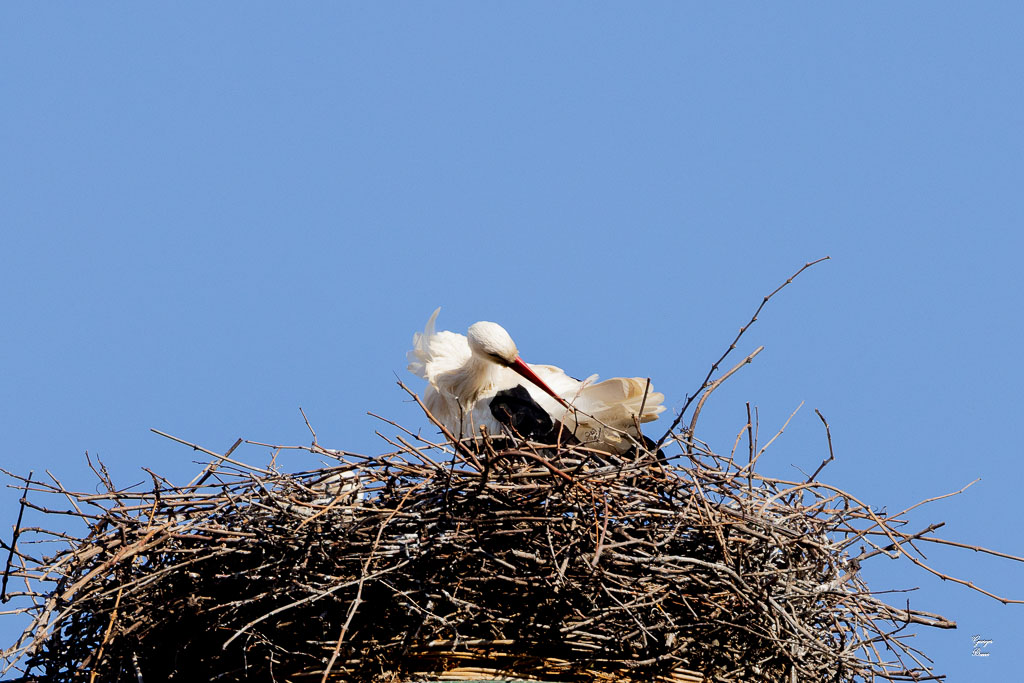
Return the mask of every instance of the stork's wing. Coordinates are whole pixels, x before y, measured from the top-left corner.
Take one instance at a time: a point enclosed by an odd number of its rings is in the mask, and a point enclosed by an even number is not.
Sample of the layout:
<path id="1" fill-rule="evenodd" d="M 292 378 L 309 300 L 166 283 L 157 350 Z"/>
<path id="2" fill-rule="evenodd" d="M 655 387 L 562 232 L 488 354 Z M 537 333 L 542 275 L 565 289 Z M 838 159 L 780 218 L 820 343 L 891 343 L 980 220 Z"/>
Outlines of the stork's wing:
<path id="1" fill-rule="evenodd" d="M 598 379 L 598 375 L 593 375 L 582 382 L 570 376 L 560 368 L 550 365 L 538 365 L 530 364 L 530 368 L 553 390 L 568 401 L 572 401 L 582 387 L 592 383 Z"/>
<path id="2" fill-rule="evenodd" d="M 665 410 L 663 394 L 653 391 L 646 378 L 630 378 L 618 377 L 585 386 L 574 404 L 582 411 L 597 418 L 606 424 L 622 428 L 631 426 L 634 414 L 642 423 L 655 420 L 659 414 Z"/>
<path id="3" fill-rule="evenodd" d="M 653 421 L 665 410 L 663 394 L 654 391 L 645 378 L 632 378 L 618 377 L 599 382 L 596 374 L 582 381 L 576 380 L 557 367 L 548 365 L 530 365 L 537 375 L 557 393 L 581 411 L 596 418 L 605 424 L 620 428 L 632 427 L 634 414 L 643 422 Z M 530 386 L 531 394 L 554 415 L 559 415 L 565 410 L 545 396 L 541 396 Z"/>
<path id="4" fill-rule="evenodd" d="M 471 354 L 466 336 L 448 331 L 435 332 L 436 318 L 441 310 L 439 306 L 433 313 L 427 323 L 424 331 L 415 333 L 413 339 L 413 349 L 407 353 L 408 364 L 407 369 L 422 378 L 431 381 L 439 374 L 459 368 L 470 358 Z"/>

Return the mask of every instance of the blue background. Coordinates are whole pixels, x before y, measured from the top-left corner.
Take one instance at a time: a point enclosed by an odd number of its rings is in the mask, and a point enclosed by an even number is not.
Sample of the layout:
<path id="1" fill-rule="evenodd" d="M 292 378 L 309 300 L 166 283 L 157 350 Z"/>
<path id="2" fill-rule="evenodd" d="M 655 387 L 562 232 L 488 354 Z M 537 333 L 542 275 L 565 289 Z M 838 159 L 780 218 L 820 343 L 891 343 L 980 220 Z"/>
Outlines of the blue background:
<path id="1" fill-rule="evenodd" d="M 802 400 L 806 404 L 761 461 L 766 472 L 794 477 L 817 466 L 827 452 L 817 407 L 831 422 L 837 458 L 822 477 L 891 512 L 982 478 L 969 492 L 915 512 L 914 527 L 944 519 L 943 536 L 1024 555 L 1020 518 L 1021 266 L 1024 159 L 1024 10 L 1019 3 L 780 4 L 642 3 L 9 3 L 0 5 L 0 303 L 0 466 L 20 472 L 50 470 L 72 489 L 95 488 L 82 454 L 99 454 L 121 484 L 147 480 L 142 465 L 184 483 L 198 470 L 192 451 L 148 432 L 152 426 L 221 452 L 239 436 L 272 443 L 309 443 L 301 405 L 326 446 L 372 454 L 389 449 L 373 432 L 395 429 L 366 415 L 371 410 L 416 429 L 428 425 L 394 381 L 423 385 L 404 370 L 412 335 L 441 304 L 440 328 L 462 331 L 476 319 L 497 320 L 513 334 L 526 361 L 557 364 L 576 376 L 648 375 L 678 410 L 762 298 L 806 261 L 830 254 L 771 301 L 736 353 L 767 350 L 717 391 L 703 413 L 699 437 L 726 451 L 745 422 L 745 401 L 758 407 L 762 436 L 774 433 Z M 960 629 L 922 633 L 914 640 L 954 682 L 1019 679 L 1024 606 L 1007 606 L 903 564 L 876 557 L 865 568 L 873 589 L 911 588 L 912 606 L 955 618 Z M 933 566 L 1009 597 L 1024 598 L 1024 565 L 964 551 L 925 547 Z M 8 539 L 20 493 L 2 490 L 0 510 Z M 0 617 L 0 643 L 10 644 L 24 622 Z M 972 634 L 993 640 L 989 657 L 971 657 Z M 245 447 L 237 455 L 262 465 L 268 449 Z M 285 469 L 316 464 L 291 453 L 278 458 Z"/>

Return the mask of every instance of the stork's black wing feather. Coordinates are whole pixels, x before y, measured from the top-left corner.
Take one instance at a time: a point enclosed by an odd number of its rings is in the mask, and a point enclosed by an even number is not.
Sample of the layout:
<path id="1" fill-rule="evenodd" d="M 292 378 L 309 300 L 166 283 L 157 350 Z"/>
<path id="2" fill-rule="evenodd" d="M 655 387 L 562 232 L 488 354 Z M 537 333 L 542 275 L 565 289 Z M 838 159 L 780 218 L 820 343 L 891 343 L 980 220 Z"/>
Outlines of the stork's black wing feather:
<path id="1" fill-rule="evenodd" d="M 509 428 L 514 433 L 529 440 L 543 440 L 551 434 L 553 427 L 553 422 L 550 416 L 530 395 L 526 388 L 520 385 L 511 388 L 497 393 L 490 402 L 490 410 L 495 420 Z"/>

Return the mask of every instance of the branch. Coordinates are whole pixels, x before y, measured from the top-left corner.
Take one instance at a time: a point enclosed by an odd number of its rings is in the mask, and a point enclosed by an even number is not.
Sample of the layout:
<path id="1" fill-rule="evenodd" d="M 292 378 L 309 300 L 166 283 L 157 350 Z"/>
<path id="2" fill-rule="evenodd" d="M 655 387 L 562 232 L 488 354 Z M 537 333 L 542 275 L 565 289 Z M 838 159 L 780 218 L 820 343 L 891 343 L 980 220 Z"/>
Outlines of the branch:
<path id="1" fill-rule="evenodd" d="M 708 386 L 712 376 L 718 369 L 720 365 L 736 347 L 741 338 L 757 319 L 761 311 L 770 299 L 789 284 L 805 270 L 825 260 L 829 260 L 831 256 L 826 256 L 806 263 L 796 272 L 769 294 L 764 297 L 751 318 L 740 330 L 729 346 L 719 359 L 712 365 L 703 382 L 693 394 L 689 396 L 679 414 L 667 431 L 658 441 L 655 450 L 659 449 L 681 422 L 687 410 L 697 396 Z"/>
<path id="2" fill-rule="evenodd" d="M 750 363 L 760 352 L 764 350 L 764 346 L 760 346 L 750 354 L 742 361 L 712 383 L 703 394 L 695 409 L 690 425 L 687 431 L 688 443 L 689 450 L 692 451 L 693 443 L 693 437 L 697 421 L 703 406 L 705 402 L 712 392 L 716 389 L 727 379 L 745 365 Z"/>

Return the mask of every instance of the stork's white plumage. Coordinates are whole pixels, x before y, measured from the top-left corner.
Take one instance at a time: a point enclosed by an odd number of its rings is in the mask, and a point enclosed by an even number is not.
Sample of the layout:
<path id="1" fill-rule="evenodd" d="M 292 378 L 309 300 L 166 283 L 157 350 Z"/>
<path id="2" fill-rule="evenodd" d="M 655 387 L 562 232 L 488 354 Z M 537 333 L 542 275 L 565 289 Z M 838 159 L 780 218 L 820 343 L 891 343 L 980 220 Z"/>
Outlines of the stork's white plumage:
<path id="1" fill-rule="evenodd" d="M 490 322 L 477 322 L 468 329 L 468 337 L 448 331 L 434 331 L 439 307 L 430 318 L 423 333 L 414 334 L 413 348 L 408 354 L 408 369 L 429 382 L 423 401 L 433 415 L 457 436 L 477 435 L 482 425 L 492 434 L 502 433 L 502 425 L 491 411 L 491 402 L 523 387 L 539 408 L 585 444 L 620 454 L 632 446 L 637 435 L 636 424 L 655 420 L 664 409 L 662 393 L 654 392 L 645 378 L 615 378 L 598 382 L 596 374 L 583 381 L 572 378 L 559 368 L 548 365 L 528 365 L 520 359 L 515 343 L 501 325 Z"/>

